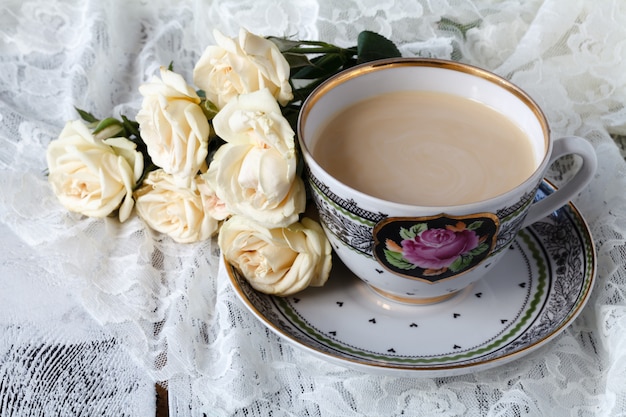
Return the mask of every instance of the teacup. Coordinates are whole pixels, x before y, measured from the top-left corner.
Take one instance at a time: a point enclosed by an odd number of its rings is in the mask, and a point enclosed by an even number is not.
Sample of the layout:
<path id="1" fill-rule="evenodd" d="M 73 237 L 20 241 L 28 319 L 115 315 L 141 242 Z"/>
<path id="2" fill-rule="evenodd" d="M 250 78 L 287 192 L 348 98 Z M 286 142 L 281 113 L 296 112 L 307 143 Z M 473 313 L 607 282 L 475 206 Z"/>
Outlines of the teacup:
<path id="1" fill-rule="evenodd" d="M 453 296 L 481 278 L 500 260 L 520 229 L 533 223 L 566 204 L 591 180 L 597 164 L 594 149 L 586 140 L 578 137 L 551 138 L 547 120 L 540 108 L 525 92 L 507 80 L 480 68 L 452 61 L 416 58 L 396 58 L 359 65 L 330 78 L 313 91 L 303 104 L 298 123 L 299 142 L 314 200 L 325 232 L 341 261 L 376 292 L 395 301 L 418 304 L 439 302 Z M 546 198 L 534 202 L 536 191 L 551 163 L 567 154 L 580 155 L 583 164 L 568 182 Z M 412 135 L 427 131 L 437 137 L 436 141 L 416 144 Z M 479 130 L 461 127 L 452 133 L 445 131 L 461 118 Z M 393 141 L 400 143 L 394 152 L 386 152 Z M 472 135 L 476 136 L 474 144 L 460 144 Z M 438 192 L 458 181 L 464 185 Z M 448 155 L 457 155 L 457 159 L 448 167 Z M 511 177 L 521 161 L 518 179 Z M 416 125 L 410 129 L 401 126 L 414 120 Z M 350 125 L 360 129 L 353 139 Z M 361 139 L 371 133 L 384 138 Z M 424 103 L 398 106 L 397 99 L 409 103 Z M 501 159 L 506 161 L 502 167 L 491 163 Z M 488 157 L 480 162 L 475 158 L 487 153 Z M 427 172 L 409 170 L 428 166 Z M 430 122 L 442 115 L 444 122 Z M 388 120 L 377 121 L 382 112 Z M 435 161 L 444 152 L 447 158 Z M 524 141 L 522 148 L 514 148 Z"/>

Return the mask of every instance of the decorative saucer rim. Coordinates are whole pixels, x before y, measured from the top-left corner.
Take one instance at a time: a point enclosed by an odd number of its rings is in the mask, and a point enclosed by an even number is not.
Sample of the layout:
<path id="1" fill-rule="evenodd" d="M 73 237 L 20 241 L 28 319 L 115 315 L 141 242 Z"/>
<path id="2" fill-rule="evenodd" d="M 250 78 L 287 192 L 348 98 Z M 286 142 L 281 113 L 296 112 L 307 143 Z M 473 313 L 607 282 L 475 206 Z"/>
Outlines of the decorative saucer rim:
<path id="1" fill-rule="evenodd" d="M 535 289 L 533 294 L 537 299 L 532 301 L 539 310 L 531 317 L 527 317 L 528 325 L 524 324 L 517 334 L 511 333 L 504 345 L 493 351 L 488 351 L 483 355 L 471 355 L 467 360 L 426 363 L 407 364 L 399 360 L 384 360 L 385 355 L 379 355 L 384 359 L 369 360 L 357 355 L 351 356 L 341 344 L 329 343 L 325 346 L 320 340 L 306 334 L 304 327 L 299 328 L 296 322 L 289 320 L 280 309 L 279 304 L 287 305 L 290 299 L 261 294 L 251 289 L 245 280 L 226 262 L 226 268 L 232 286 L 238 298 L 261 323 L 285 340 L 304 350 L 330 362 L 346 367 L 367 372 L 380 373 L 402 376 L 423 376 L 428 377 L 458 375 L 483 370 L 504 364 L 520 358 L 546 344 L 564 331 L 580 313 L 590 297 L 596 277 L 596 258 L 595 247 L 588 226 L 577 208 L 570 203 L 547 217 L 564 218 L 581 241 L 576 247 L 582 250 L 580 255 L 585 267 L 579 282 L 574 282 L 581 287 L 575 298 L 568 304 L 566 312 L 560 321 L 536 339 L 524 340 L 529 330 L 534 328 L 536 320 L 541 319 L 550 297 L 554 297 L 553 283 L 549 280 L 545 298 L 539 300 Z M 555 267 L 553 258 L 544 247 L 546 242 L 540 241 L 540 251 L 551 269 Z M 539 190 L 545 195 L 552 193 L 555 188 L 545 180 Z M 307 290 L 292 297 L 306 298 Z M 528 312 L 530 308 L 523 306 L 521 312 Z M 520 346 L 508 346 L 516 341 Z M 535 281 L 533 285 L 539 285 L 535 276 Z M 538 227 L 536 223 L 528 228 Z M 423 306 L 410 306 L 419 309 Z M 443 301 L 443 305 L 452 301 Z M 515 347 L 507 351 L 506 347 Z M 325 349 L 319 350 L 320 344 Z M 319 293 L 321 289 L 313 289 Z M 531 262 L 541 262 L 535 259 Z M 253 299 L 246 294 L 252 294 Z M 536 237 L 538 242 L 542 238 Z M 247 293 L 242 286 L 246 286 Z"/>

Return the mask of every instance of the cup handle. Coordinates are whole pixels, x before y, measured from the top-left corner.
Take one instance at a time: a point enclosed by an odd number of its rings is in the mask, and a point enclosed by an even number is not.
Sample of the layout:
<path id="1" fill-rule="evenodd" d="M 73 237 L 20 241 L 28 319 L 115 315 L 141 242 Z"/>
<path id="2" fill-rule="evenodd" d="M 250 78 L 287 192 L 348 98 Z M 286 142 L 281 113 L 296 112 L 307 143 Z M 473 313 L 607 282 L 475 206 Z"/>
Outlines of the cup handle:
<path id="1" fill-rule="evenodd" d="M 594 149 L 590 143 L 582 138 L 574 136 L 569 136 L 560 138 L 554 141 L 552 155 L 550 160 L 550 164 L 565 155 L 572 154 L 579 155 L 582 159 L 582 165 L 576 174 L 563 186 L 541 200 L 532 204 L 523 223 L 522 227 L 526 227 L 548 215 L 566 204 L 591 181 L 596 170 L 597 164 L 597 158 Z"/>

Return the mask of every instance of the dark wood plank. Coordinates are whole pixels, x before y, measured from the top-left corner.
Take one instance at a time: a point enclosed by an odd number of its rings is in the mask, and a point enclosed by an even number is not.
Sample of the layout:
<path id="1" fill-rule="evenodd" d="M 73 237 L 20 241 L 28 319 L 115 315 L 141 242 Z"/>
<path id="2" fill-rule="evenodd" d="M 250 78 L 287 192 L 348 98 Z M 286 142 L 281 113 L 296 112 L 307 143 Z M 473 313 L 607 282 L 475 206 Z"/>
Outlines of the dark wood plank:
<path id="1" fill-rule="evenodd" d="M 155 384 L 156 392 L 156 417 L 169 417 L 168 397 L 168 393 L 167 389 L 162 384 Z"/>

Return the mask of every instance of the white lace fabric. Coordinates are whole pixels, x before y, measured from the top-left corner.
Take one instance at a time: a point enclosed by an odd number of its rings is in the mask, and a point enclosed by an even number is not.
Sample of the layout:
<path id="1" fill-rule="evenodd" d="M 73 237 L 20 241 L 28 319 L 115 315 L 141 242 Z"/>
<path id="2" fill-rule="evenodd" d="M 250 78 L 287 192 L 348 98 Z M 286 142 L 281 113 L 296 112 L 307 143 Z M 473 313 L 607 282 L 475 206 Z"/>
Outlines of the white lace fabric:
<path id="1" fill-rule="evenodd" d="M 171 415 L 250 416 L 466 416 L 625 416 L 626 404 L 626 164 L 611 135 L 626 135 L 626 4 L 620 0 L 507 0 L 503 1 L 427 0 L 344 1 L 318 0 L 236 0 L 173 2 L 8 0 L 0 4 L 0 220 L 27 244 L 28 256 L 5 249 L 1 258 L 13 273 L 2 277 L 3 292 L 14 300 L 30 297 L 30 287 L 16 284 L 23 277 L 40 292 L 36 309 L 24 309 L 17 318 L 10 304 L 0 305 L 2 361 L 15 354 L 11 338 L 18 333 L 24 347 L 59 343 L 57 328 L 63 327 L 63 342 L 83 353 L 85 358 L 122 357 L 122 352 L 94 349 L 88 341 L 96 339 L 120 348 L 150 380 L 168 384 Z M 122 225 L 116 219 L 90 219 L 64 211 L 55 198 L 45 178 L 45 148 L 68 120 L 77 118 L 74 105 L 98 116 L 134 116 L 141 103 L 138 86 L 170 61 L 187 80 L 204 47 L 212 43 L 212 28 L 234 37 L 242 25 L 256 34 L 323 40 L 343 46 L 353 46 L 360 30 L 373 30 L 396 42 L 404 56 L 418 55 L 460 60 L 494 71 L 524 88 L 544 109 L 554 136 L 577 135 L 588 139 L 596 149 L 600 167 L 590 186 L 573 201 L 589 224 L 598 252 L 597 281 L 590 300 L 579 318 L 551 343 L 512 363 L 474 374 L 442 378 L 400 378 L 367 374 L 328 363 L 280 339 L 248 312 L 231 288 L 214 241 L 182 245 L 148 230 L 136 216 Z M 576 160 L 557 163 L 549 173 L 557 184 L 567 177 Z M 109 372 L 127 382 L 143 379 L 111 362 Z M 47 411 L 68 400 L 60 392 L 49 399 Z M 2 387 L 17 377 L 1 364 Z M 89 387 L 97 398 L 107 398 L 108 385 Z M 119 403 L 127 415 L 137 415 L 130 401 Z M 98 330 L 87 331 L 79 324 L 95 319 Z M 49 309 L 51 332 L 39 331 Z M 89 395 L 80 390 L 72 399 L 77 405 Z M 33 416 L 43 406 L 31 402 Z M 40 354 L 42 367 L 51 358 Z M 70 294 L 70 298 L 54 296 L 59 292 Z"/>

